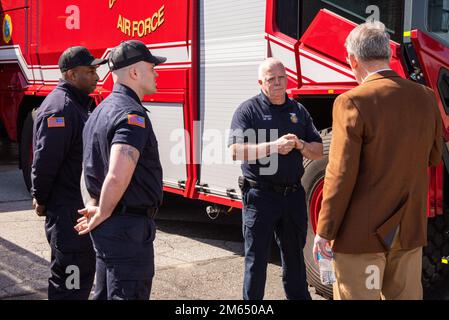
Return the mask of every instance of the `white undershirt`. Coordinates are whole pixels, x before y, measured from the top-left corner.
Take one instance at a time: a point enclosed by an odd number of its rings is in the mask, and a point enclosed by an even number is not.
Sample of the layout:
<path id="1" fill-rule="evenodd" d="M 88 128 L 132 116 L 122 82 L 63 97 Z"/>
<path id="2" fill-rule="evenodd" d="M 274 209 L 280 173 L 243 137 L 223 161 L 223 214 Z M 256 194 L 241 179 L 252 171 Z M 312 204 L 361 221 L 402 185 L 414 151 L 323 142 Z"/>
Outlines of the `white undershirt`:
<path id="1" fill-rule="evenodd" d="M 384 68 L 386 69 L 381 69 L 373 72 L 369 74 L 363 79 L 362 83 L 363 83 L 371 76 L 377 73 L 379 73 L 383 71 L 392 71 L 392 69 L 390 68 Z"/>

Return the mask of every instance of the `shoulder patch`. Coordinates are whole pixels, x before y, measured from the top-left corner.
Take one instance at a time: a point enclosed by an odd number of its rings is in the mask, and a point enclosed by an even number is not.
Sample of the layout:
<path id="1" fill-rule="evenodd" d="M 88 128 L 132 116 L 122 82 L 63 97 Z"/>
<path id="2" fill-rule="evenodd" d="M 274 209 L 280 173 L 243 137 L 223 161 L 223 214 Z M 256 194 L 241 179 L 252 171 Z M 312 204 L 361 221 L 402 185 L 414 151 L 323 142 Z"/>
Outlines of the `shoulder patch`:
<path id="1" fill-rule="evenodd" d="M 141 116 L 134 114 L 129 114 L 128 117 L 128 124 L 129 124 L 141 127 L 141 128 L 145 128 L 145 118 Z"/>
<path id="2" fill-rule="evenodd" d="M 48 128 L 54 128 L 61 127 L 65 127 L 65 121 L 64 117 L 49 117 L 48 119 L 47 117 L 47 122 Z"/>

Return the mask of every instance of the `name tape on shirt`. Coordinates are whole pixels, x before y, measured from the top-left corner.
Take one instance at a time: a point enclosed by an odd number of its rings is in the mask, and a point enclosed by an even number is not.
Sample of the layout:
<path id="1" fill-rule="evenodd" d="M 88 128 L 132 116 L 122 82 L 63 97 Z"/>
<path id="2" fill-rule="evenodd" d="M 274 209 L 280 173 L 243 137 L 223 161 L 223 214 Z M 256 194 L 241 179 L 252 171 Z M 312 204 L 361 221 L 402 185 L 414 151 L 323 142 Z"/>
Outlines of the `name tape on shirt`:
<path id="1" fill-rule="evenodd" d="M 128 117 L 128 124 L 129 124 L 141 127 L 141 128 L 145 128 L 145 118 L 141 116 L 133 114 L 129 114 Z"/>
<path id="2" fill-rule="evenodd" d="M 65 127 L 65 121 L 64 117 L 48 117 L 47 120 L 48 128 L 52 128 Z"/>

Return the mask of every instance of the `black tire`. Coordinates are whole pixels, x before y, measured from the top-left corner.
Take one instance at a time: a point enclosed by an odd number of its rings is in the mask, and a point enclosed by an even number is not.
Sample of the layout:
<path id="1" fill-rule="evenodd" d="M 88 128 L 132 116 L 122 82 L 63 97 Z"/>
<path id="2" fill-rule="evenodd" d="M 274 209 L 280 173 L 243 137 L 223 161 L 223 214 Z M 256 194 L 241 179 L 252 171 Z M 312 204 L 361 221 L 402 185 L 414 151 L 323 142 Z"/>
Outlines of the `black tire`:
<path id="1" fill-rule="evenodd" d="M 443 299 L 449 297 L 449 266 L 445 265 L 441 262 L 441 257 L 449 255 L 449 238 L 447 232 L 447 225 L 444 216 L 436 216 L 436 217 L 428 219 L 428 242 L 427 246 L 423 248 L 423 264 L 422 281 L 425 299 Z"/>
<path id="2" fill-rule="evenodd" d="M 315 233 L 313 229 L 310 213 L 310 204 L 312 197 L 312 193 L 318 183 L 323 179 L 324 179 L 325 171 L 328 161 L 329 148 L 332 134 L 329 129 L 327 129 L 320 132 L 321 136 L 323 140 L 324 154 L 323 158 L 317 161 L 305 160 L 304 163 L 305 172 L 302 179 L 302 184 L 305 190 L 306 196 L 308 215 L 308 224 L 307 239 L 304 251 L 304 257 L 306 266 L 308 283 L 315 288 L 317 293 L 328 299 L 332 299 L 332 286 L 328 286 L 321 284 L 318 267 L 314 261 L 312 252 Z"/>
<path id="3" fill-rule="evenodd" d="M 25 119 L 22 130 L 20 144 L 20 165 L 22 170 L 23 178 L 29 192 L 31 188 L 31 167 L 33 159 L 32 152 L 33 128 L 34 121 L 36 114 L 36 109 L 29 112 Z"/>

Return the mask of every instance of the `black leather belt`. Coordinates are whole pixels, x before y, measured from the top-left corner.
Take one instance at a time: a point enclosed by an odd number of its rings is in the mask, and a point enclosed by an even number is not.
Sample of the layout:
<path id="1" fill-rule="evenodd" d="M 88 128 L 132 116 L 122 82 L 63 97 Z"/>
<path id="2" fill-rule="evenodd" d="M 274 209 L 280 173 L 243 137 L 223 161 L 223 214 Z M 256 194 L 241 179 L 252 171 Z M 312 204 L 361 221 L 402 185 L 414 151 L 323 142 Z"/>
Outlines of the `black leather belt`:
<path id="1" fill-rule="evenodd" d="M 248 179 L 246 178 L 242 177 L 240 177 L 244 179 L 244 184 L 252 188 L 259 189 L 265 191 L 270 191 L 282 194 L 282 195 L 287 196 L 288 194 L 296 192 L 301 186 L 298 182 L 298 184 L 286 185 L 277 185 L 269 183 L 263 182 L 259 182 Z"/>
<path id="2" fill-rule="evenodd" d="M 114 210 L 113 211 L 113 215 L 138 215 L 145 216 L 151 219 L 154 219 L 158 212 L 158 208 L 152 207 L 139 207 L 127 206 L 119 204 L 118 204 Z"/>

